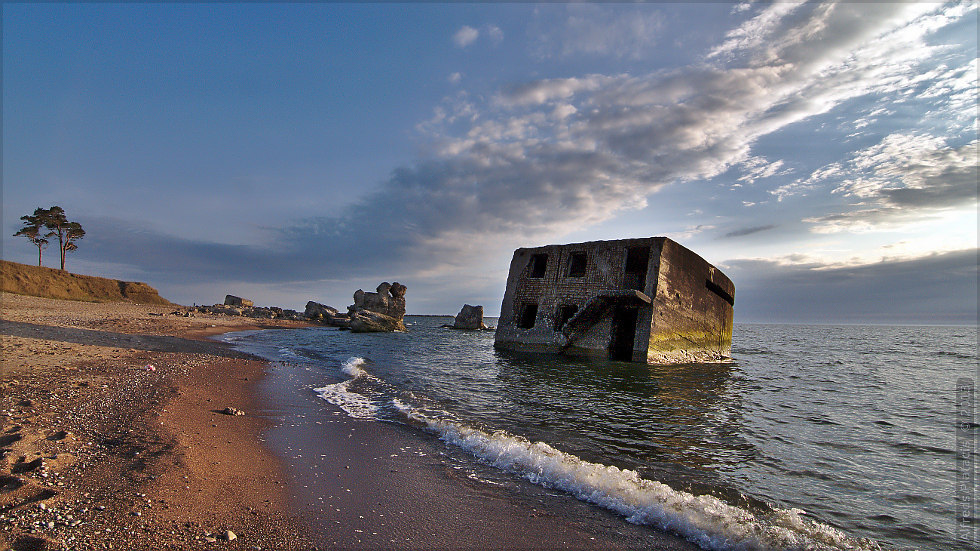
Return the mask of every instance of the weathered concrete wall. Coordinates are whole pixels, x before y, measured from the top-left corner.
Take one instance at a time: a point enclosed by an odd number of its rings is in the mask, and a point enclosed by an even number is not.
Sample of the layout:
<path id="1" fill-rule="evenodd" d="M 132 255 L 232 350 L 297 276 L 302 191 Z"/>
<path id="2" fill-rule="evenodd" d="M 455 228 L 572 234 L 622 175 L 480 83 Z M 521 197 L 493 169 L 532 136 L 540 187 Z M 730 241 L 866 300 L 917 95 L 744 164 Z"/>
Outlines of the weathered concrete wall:
<path id="1" fill-rule="evenodd" d="M 653 299 L 653 317 L 650 329 L 647 362 L 652 363 L 713 362 L 730 357 L 733 316 L 734 284 L 721 271 L 707 263 L 700 256 L 668 239 L 664 244 L 657 281 L 657 291 Z"/>
<path id="2" fill-rule="evenodd" d="M 660 237 L 557 245 L 516 250 L 511 265 L 495 338 L 495 346 L 503 349 L 607 357 L 613 338 L 614 327 L 611 310 L 589 328 L 569 339 L 559 327 L 562 306 L 576 306 L 580 312 L 597 297 L 625 289 L 635 289 L 654 299 L 651 304 L 636 302 L 623 307 L 636 309 L 636 323 L 631 356 L 632 361 L 663 363 L 683 361 L 713 361 L 730 353 L 732 307 L 704 285 L 707 280 L 732 297 L 735 289 L 727 278 L 692 252 L 668 239 Z M 537 311 L 533 321 L 522 319 L 527 305 L 536 305 Z M 543 269 L 538 259 L 548 256 Z M 627 263 L 635 274 L 627 274 Z M 645 262 L 636 261 L 644 254 Z"/>
<path id="3" fill-rule="evenodd" d="M 664 238 L 644 238 L 613 241 L 602 241 L 517 249 L 512 260 L 495 340 L 496 347 L 532 351 L 557 352 L 562 350 L 562 340 L 556 328 L 556 320 L 561 306 L 575 306 L 580 310 L 594 297 L 604 291 L 622 290 L 626 285 L 624 270 L 628 249 L 636 247 L 645 247 L 650 249 L 645 275 L 646 282 L 642 291 L 649 295 L 656 286 L 656 278 L 649 275 L 650 267 L 658 264 L 660 246 Z M 610 343 L 610 319 L 603 319 L 575 341 L 564 353 L 574 355 L 605 356 Z M 538 311 L 532 328 L 520 328 L 522 310 L 528 304 L 538 304 Z M 646 335 L 649 331 L 642 331 L 643 337 L 634 343 L 635 359 L 643 362 L 646 355 Z M 547 255 L 547 265 L 541 277 L 533 277 L 535 255 Z M 578 276 L 570 274 L 575 255 L 585 254 L 584 274 Z M 638 324 L 649 326 L 651 314 L 649 308 L 641 308 Z"/>

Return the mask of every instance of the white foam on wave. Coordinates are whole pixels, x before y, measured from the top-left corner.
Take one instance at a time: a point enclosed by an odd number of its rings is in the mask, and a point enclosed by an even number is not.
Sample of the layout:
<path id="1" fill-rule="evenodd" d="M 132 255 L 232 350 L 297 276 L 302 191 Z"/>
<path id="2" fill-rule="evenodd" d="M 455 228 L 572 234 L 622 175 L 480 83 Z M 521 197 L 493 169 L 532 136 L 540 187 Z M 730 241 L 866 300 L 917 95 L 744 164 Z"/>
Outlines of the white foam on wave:
<path id="1" fill-rule="evenodd" d="M 341 368 L 341 371 L 355 378 L 368 375 L 367 371 L 364 370 L 362 366 L 366 365 L 366 359 L 359 357 L 352 357 L 345 361 Z"/>
<path id="2" fill-rule="evenodd" d="M 340 370 L 353 378 L 340 382 L 313 389 L 322 399 L 339 407 L 352 418 L 361 419 L 377 419 L 378 405 L 368 397 L 351 390 L 350 386 L 360 377 L 371 376 L 362 367 L 366 362 L 362 357 L 353 357 L 345 361 Z"/>
<path id="3" fill-rule="evenodd" d="M 540 442 L 532 442 L 504 431 L 486 432 L 454 421 L 431 416 L 397 399 L 392 399 L 393 406 L 404 415 L 437 435 L 444 441 L 468 452 L 490 465 L 520 476 L 536 484 L 565 491 L 578 498 L 621 514 L 631 523 L 655 526 L 678 534 L 706 549 L 719 550 L 809 550 L 880 549 L 874 542 L 852 539 L 833 527 L 802 517 L 804 512 L 798 509 L 779 510 L 763 518 L 712 496 L 699 496 L 676 490 L 661 482 L 643 479 L 635 471 L 589 462 Z"/>

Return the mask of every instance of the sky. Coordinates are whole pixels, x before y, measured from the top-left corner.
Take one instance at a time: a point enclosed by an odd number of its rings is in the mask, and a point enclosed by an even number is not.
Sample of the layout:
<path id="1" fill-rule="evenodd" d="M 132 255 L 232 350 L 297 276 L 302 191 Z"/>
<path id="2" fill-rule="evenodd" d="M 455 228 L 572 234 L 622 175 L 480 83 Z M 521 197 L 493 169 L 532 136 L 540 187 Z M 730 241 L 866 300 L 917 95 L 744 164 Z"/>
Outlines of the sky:
<path id="1" fill-rule="evenodd" d="M 977 318 L 978 2 L 838 3 L 440 4 L 220 4 L 2 4 L 2 258 L 36 264 L 37 250 L 25 239 L 12 236 L 35 208 L 59 205 L 88 232 L 68 258 L 69 271 L 149 283 L 180 304 L 213 304 L 232 293 L 265 304 L 301 309 L 309 299 L 344 309 L 357 288 L 371 290 L 384 280 L 406 284 L 409 314 L 455 314 L 464 303 L 484 305 L 488 316 L 498 313 L 514 248 L 655 235 L 673 238 L 724 271 L 736 285 L 735 322 L 975 324 Z M 44 265 L 58 267 L 57 246 L 46 249 Z"/>

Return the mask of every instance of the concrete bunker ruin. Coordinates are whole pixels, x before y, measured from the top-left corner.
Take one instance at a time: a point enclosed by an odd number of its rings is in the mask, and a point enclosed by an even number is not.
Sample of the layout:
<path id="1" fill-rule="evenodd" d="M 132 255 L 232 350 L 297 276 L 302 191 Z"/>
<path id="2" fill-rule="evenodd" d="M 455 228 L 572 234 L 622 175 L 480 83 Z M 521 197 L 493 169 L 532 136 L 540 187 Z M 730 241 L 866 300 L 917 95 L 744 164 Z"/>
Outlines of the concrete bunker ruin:
<path id="1" fill-rule="evenodd" d="M 726 361 L 730 357 L 733 320 L 734 286 L 727 276 L 692 251 L 665 237 L 652 237 L 517 249 L 513 256 L 495 338 L 495 347 L 508 350 L 602 357 L 618 360 L 659 364 Z"/>

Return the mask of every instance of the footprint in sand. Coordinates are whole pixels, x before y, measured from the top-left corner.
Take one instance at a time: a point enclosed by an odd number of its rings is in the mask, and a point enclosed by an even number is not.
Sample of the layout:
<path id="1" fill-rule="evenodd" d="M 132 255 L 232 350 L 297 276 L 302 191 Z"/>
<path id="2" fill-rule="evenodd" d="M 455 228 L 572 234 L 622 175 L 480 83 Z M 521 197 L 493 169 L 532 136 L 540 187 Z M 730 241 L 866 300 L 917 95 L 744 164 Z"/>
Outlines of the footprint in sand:
<path id="1" fill-rule="evenodd" d="M 5 447 L 10 445 L 22 439 L 22 435 L 19 433 L 15 433 L 13 434 L 6 434 L 0 437 L 0 447 Z"/>
<path id="2" fill-rule="evenodd" d="M 19 477 L 10 475 L 0 475 L 0 493 L 6 493 L 14 491 L 24 486 L 25 481 Z"/>
<path id="3" fill-rule="evenodd" d="M 43 465 L 43 458 L 39 457 L 31 461 L 18 461 L 12 466 L 11 471 L 14 474 L 18 474 L 32 471 L 41 468 Z"/>
<path id="4" fill-rule="evenodd" d="M 48 436 L 47 435 L 47 440 L 52 441 L 60 441 L 65 439 L 71 434 L 66 431 L 60 430 Z"/>

